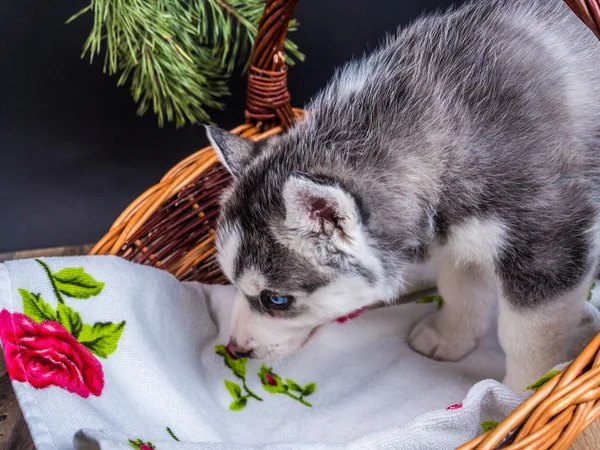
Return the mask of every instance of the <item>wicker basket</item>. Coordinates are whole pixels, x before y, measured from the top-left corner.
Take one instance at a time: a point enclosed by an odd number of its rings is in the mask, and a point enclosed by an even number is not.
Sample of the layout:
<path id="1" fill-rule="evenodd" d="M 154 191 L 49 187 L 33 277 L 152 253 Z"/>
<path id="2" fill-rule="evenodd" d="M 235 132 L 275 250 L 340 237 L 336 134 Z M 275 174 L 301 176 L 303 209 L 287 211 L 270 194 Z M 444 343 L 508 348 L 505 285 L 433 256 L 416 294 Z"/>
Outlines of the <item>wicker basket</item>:
<path id="1" fill-rule="evenodd" d="M 230 179 L 228 172 L 221 166 L 211 147 L 207 147 L 189 156 L 171 169 L 160 182 L 147 190 L 120 215 L 109 231 L 89 253 L 118 255 L 129 260 L 161 268 L 184 280 L 194 280 L 206 283 L 223 283 L 225 279 L 218 266 L 215 256 L 213 225 L 219 212 L 218 205 L 219 195 Z M 567 449 L 581 431 L 600 415 L 600 332 L 571 365 L 554 377 L 494 429 L 463 445 L 460 449 Z M 234 129 L 232 133 L 257 140 L 282 132 L 303 115 L 303 111 L 291 108 L 287 82 L 287 68 L 282 50 L 288 25 L 298 0 L 267 0 L 254 47 L 249 73 L 247 98 L 246 123 Z M 600 38 L 600 0 L 564 0 L 592 31 Z"/>

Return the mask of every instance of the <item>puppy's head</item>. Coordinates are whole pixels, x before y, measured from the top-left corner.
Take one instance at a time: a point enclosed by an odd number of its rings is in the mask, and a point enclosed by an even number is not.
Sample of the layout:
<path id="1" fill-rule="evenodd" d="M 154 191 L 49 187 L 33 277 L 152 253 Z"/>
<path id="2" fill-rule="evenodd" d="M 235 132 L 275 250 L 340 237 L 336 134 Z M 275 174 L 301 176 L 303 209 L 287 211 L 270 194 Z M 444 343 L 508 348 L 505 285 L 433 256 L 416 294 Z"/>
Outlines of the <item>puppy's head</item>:
<path id="1" fill-rule="evenodd" d="M 217 228 L 217 244 L 221 269 L 237 289 L 230 335 L 232 350 L 240 355 L 262 359 L 278 359 L 295 351 L 306 343 L 319 326 L 381 299 L 382 266 L 366 230 L 367 215 L 361 206 L 361 201 L 337 180 L 314 173 L 305 173 L 306 167 L 298 160 L 297 152 L 286 152 L 286 141 L 278 138 L 263 142 L 253 142 L 212 127 L 207 127 L 209 139 L 225 165 L 233 175 L 233 183 L 223 197 L 221 215 Z"/>

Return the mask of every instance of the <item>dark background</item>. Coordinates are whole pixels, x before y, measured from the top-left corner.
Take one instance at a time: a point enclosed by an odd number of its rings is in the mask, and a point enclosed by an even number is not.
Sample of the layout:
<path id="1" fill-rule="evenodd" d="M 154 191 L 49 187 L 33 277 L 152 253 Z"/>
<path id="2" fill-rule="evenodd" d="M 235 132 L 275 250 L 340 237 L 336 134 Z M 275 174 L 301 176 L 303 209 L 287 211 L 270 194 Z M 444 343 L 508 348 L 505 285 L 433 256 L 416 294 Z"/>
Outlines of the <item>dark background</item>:
<path id="1" fill-rule="evenodd" d="M 64 0 L 49 2 L 34 0 L 1 0 L 0 5 L 0 252 L 46 247 L 92 243 L 99 239 L 125 207 L 178 161 L 206 144 L 202 126 L 189 126 L 179 130 L 170 125 L 160 129 L 153 113 L 139 118 L 127 88 L 116 88 L 116 79 L 103 75 L 100 64 L 90 65 L 87 60 L 80 60 L 81 48 L 91 28 L 91 14 L 65 26 L 65 19 L 86 5 L 85 1 Z M 423 12 L 452 4 L 453 0 L 300 0 L 296 12 L 301 28 L 290 36 L 306 55 L 306 61 L 289 70 L 289 83 L 294 106 L 302 106 L 330 78 L 336 66 L 375 47 L 385 34 L 410 21 Z M 227 109 L 223 112 L 213 112 L 212 117 L 220 126 L 229 129 L 243 122 L 245 79 L 239 75 L 232 80 L 233 97 L 226 99 Z"/>

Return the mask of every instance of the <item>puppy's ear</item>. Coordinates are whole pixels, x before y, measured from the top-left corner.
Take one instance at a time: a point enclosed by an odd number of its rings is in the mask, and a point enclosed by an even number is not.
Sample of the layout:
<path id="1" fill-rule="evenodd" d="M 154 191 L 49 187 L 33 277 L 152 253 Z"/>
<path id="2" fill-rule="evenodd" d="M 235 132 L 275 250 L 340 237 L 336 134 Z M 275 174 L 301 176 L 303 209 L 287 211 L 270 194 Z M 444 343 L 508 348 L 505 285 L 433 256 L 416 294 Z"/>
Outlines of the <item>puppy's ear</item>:
<path id="1" fill-rule="evenodd" d="M 254 156 L 256 156 L 258 149 L 256 142 L 238 136 L 216 127 L 205 125 L 207 136 L 213 148 L 218 155 L 222 164 L 227 168 L 232 175 L 237 176 Z"/>
<path id="2" fill-rule="evenodd" d="M 317 234 L 327 238 L 345 240 L 354 238 L 360 223 L 360 216 L 356 201 L 349 193 L 335 183 L 314 178 L 299 174 L 294 174 L 289 177 L 283 188 L 283 195 L 286 212 L 285 224 L 288 229 L 304 235 L 312 235 Z"/>

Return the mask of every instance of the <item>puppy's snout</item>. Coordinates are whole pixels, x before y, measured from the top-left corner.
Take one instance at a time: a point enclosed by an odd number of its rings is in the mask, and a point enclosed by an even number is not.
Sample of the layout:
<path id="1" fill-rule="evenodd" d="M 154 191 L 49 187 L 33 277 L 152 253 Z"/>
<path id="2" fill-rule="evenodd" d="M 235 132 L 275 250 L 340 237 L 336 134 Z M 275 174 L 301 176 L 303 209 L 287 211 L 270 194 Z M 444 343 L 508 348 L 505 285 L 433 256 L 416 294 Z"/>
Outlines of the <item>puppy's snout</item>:
<path id="1" fill-rule="evenodd" d="M 253 350 L 244 347 L 237 344 L 234 340 L 230 340 L 229 344 L 228 344 L 227 348 L 230 353 L 237 358 L 253 358 Z"/>
<path id="2" fill-rule="evenodd" d="M 239 351 L 239 350 L 234 352 L 235 356 L 239 358 L 251 358 L 253 353 L 253 351 L 251 350 L 243 351 Z"/>

